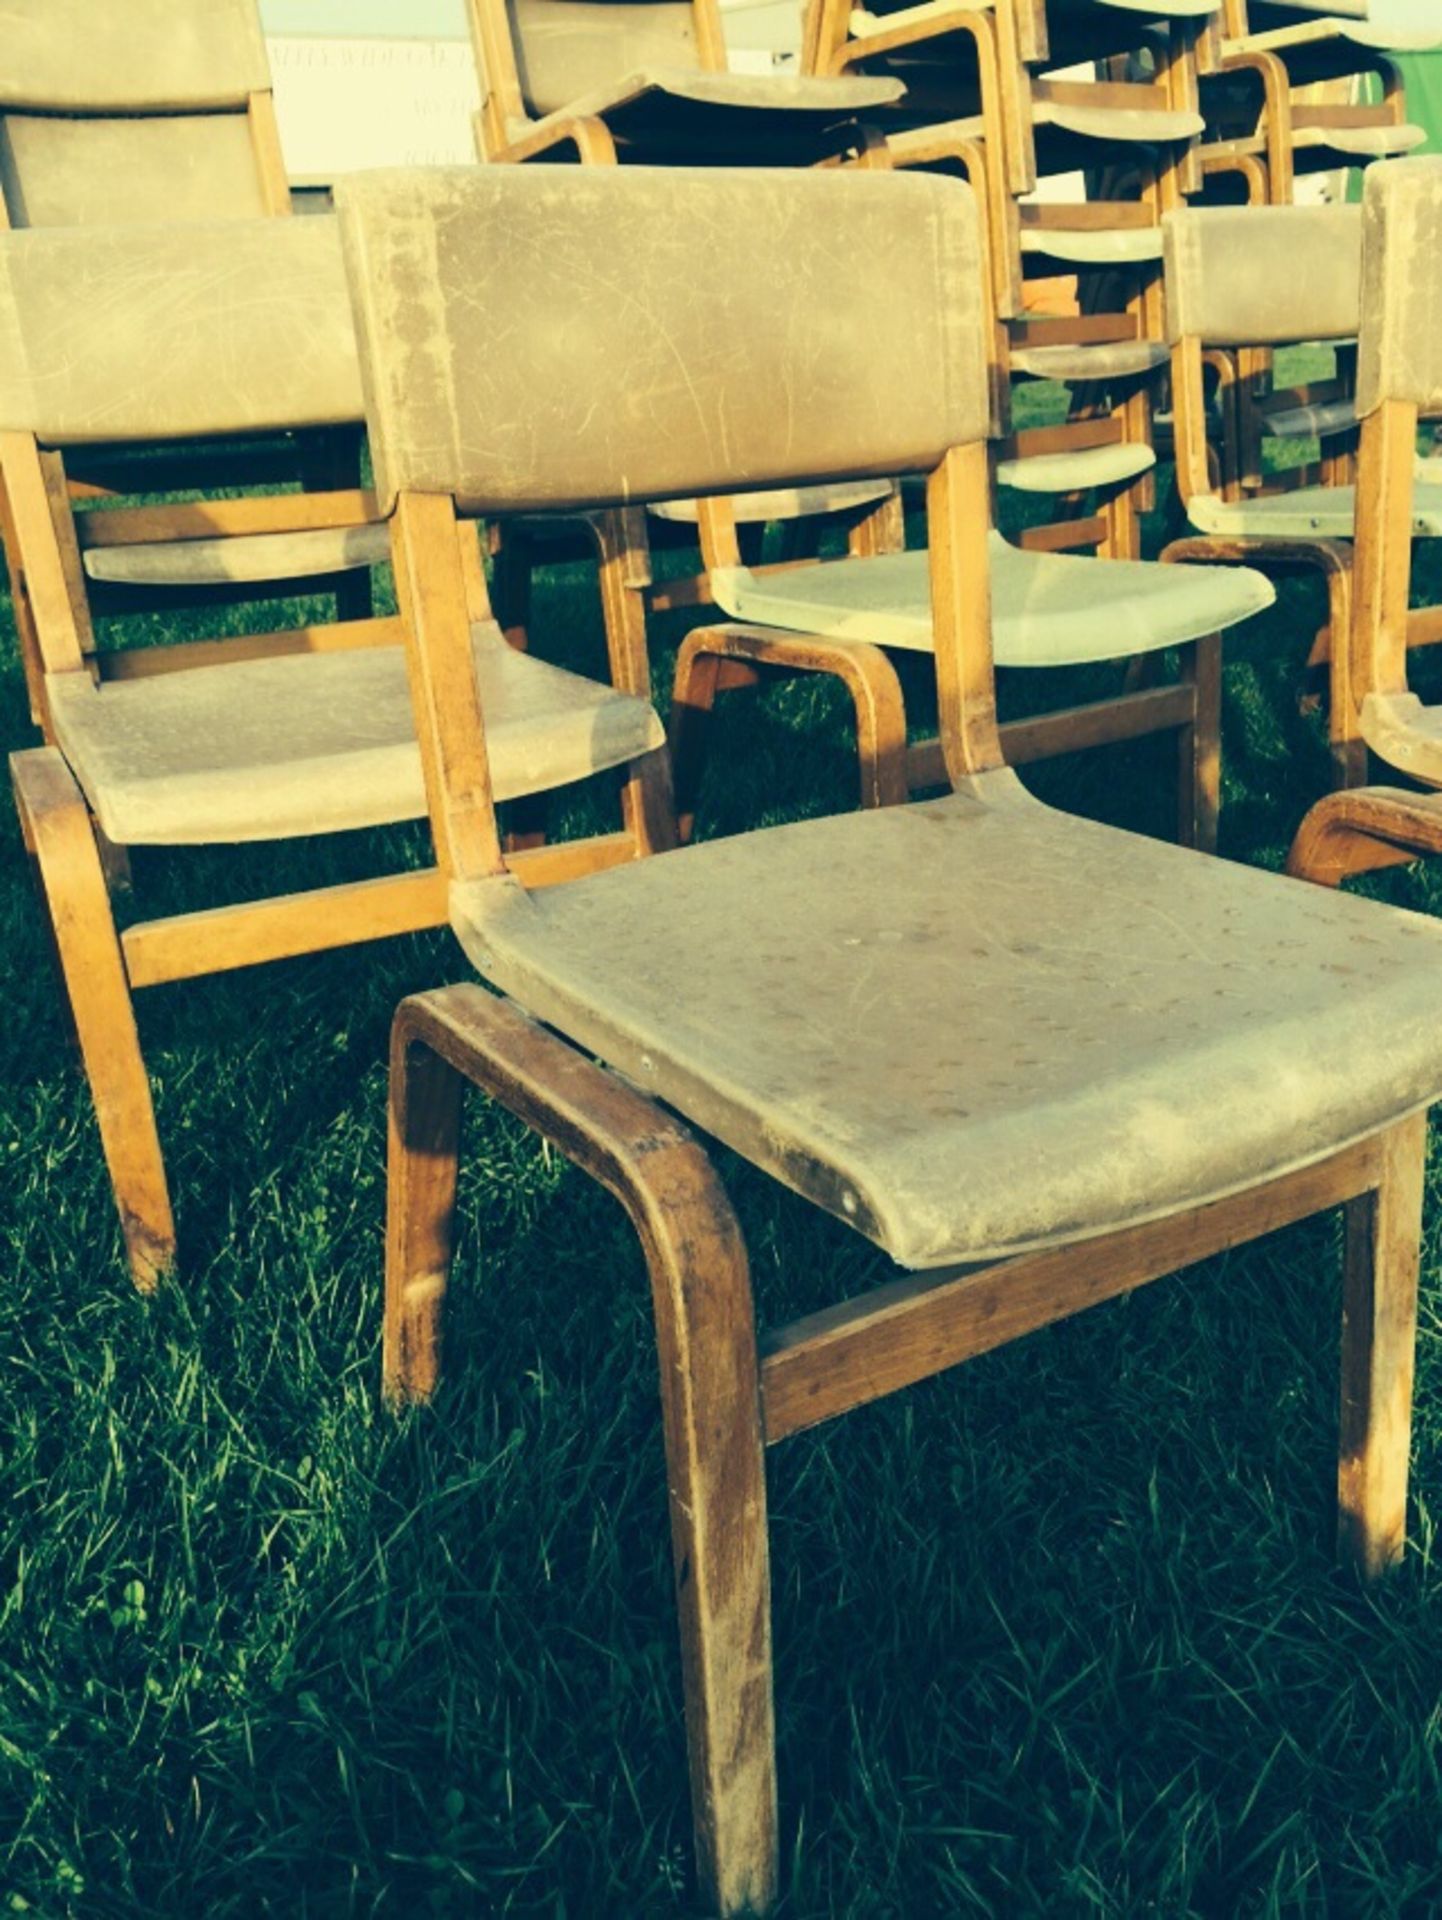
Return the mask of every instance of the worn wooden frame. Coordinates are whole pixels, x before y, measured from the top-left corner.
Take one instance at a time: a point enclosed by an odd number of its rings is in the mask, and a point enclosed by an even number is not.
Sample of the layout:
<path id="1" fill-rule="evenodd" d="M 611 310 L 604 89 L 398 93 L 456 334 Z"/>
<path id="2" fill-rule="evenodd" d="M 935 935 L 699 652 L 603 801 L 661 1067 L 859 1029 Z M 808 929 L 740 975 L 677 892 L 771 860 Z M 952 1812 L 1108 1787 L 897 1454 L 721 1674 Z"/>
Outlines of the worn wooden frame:
<path id="1" fill-rule="evenodd" d="M 1344 645 L 1334 644 L 1333 698 L 1352 749 L 1352 789 L 1325 796 L 1305 816 L 1289 853 L 1288 872 L 1332 887 L 1355 875 L 1442 853 L 1442 793 L 1363 785 L 1370 761 L 1361 729 L 1361 708 L 1368 695 L 1406 694 L 1408 684 L 1407 659 L 1409 648 L 1442 640 L 1442 624 L 1435 609 L 1409 610 L 1411 567 L 1411 503 L 1419 412 L 1414 404 L 1386 399 L 1362 424 L 1359 460 L 1358 515 L 1352 567 L 1352 589 Z"/>
<path id="2" fill-rule="evenodd" d="M 1335 1205 L 1346 1206 L 1337 1535 L 1341 1554 L 1371 1578 L 1396 1563 L 1404 1546 L 1426 1116 L 1414 1115 L 1299 1172 L 1259 1181 L 1246 1193 L 1073 1245 L 977 1267 L 903 1275 L 869 1293 L 758 1336 L 743 1236 L 705 1150 L 671 1114 L 504 1000 L 472 985 L 420 996 L 401 1005 L 392 1034 L 384 1385 L 392 1402 L 427 1399 L 438 1383 L 446 1286 L 454 1249 L 459 1126 L 464 1085 L 477 1085 L 619 1198 L 636 1226 L 649 1269 L 656 1321 L 699 1878 L 708 1912 L 765 1914 L 777 1898 L 778 1862 L 764 1447 L 1106 1299 Z M 980 445 L 951 451 L 927 481 L 943 760 L 955 785 L 1002 766 L 990 665 L 986 452 Z M 420 657 L 434 651 L 420 696 L 441 857 L 462 881 L 498 872 L 499 855 L 485 780 L 484 739 L 473 697 L 434 699 L 461 659 L 457 635 L 443 622 L 417 627 Z M 445 559 L 447 503 L 402 498 L 401 515 Z"/>

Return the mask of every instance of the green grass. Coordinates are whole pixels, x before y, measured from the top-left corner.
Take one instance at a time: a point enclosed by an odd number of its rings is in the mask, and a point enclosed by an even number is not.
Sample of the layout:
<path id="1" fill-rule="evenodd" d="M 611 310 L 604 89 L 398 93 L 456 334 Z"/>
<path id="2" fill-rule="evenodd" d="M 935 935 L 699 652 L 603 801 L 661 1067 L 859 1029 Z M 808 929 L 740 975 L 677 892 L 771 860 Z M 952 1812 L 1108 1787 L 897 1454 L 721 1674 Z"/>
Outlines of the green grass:
<path id="1" fill-rule="evenodd" d="M 468 1119 L 449 1378 L 434 1408 L 394 1421 L 377 1404 L 385 1034 L 400 995 L 465 973 L 446 935 L 147 993 L 140 1009 L 186 1254 L 184 1277 L 147 1304 L 128 1289 L 83 1081 L 64 1047 L 16 833 L 6 813 L 0 895 L 8 990 L 0 1050 L 0 1911 L 82 1916 L 415 1915 L 653 1916 L 692 1912 L 683 1739 L 646 1276 L 619 1210 L 510 1121 L 476 1103 Z M 1375 1597 L 1335 1572 L 1330 1553 L 1338 1276 L 1336 1219 L 1321 1219 L 1072 1321 L 774 1453 L 770 1467 L 786 1916 L 1424 1916 L 1442 1910 L 1442 1579 L 1433 1558 L 1442 1440 L 1438 1193 L 1433 1185 L 1424 1281 L 1412 1554 Z M 1225 853 L 1274 867 L 1327 770 L 1321 723 L 1297 712 L 1298 670 L 1322 607 L 1303 584 L 1233 646 L 1227 676 Z M 702 817 L 708 833 L 853 804 L 853 766 L 843 703 L 819 684 L 730 697 Z M 885 1269 L 867 1245 L 744 1167 L 722 1160 L 749 1239 L 763 1318 L 864 1287 Z M 416 833 L 332 848 L 136 860 L 145 908 L 290 885 L 424 854 Z M 1169 755 L 1146 743 L 1037 773 L 1048 798 L 1155 832 L 1169 828 Z M 535 631 L 552 657 L 595 662 L 599 639 L 585 579 L 561 573 L 541 585 Z M 0 708 L 8 744 L 26 744 L 19 672 L 7 643 Z M 1403 872 L 1373 889 L 1408 904 L 1442 905 L 1434 876 Z M 656 680 L 664 689 L 680 621 L 659 636 Z"/>

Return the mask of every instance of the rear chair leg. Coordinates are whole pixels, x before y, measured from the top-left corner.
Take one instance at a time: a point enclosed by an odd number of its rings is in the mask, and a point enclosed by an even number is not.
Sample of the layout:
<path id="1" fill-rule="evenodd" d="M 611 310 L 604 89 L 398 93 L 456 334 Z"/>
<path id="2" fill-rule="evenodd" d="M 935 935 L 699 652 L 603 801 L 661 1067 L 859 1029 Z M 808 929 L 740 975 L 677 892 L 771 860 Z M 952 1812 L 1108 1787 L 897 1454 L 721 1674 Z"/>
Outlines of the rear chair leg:
<path id="1" fill-rule="evenodd" d="M 1197 640 L 1183 651 L 1182 677 L 1194 687 L 1195 715 L 1192 723 L 1178 730 L 1178 836 L 1180 844 L 1208 853 L 1216 852 L 1220 808 L 1221 746 L 1222 640 L 1217 634 Z"/>
<path id="2" fill-rule="evenodd" d="M 35 860 L 94 1107 L 135 1285 L 148 1292 L 175 1263 L 175 1230 L 148 1079 L 141 1051 L 121 947 L 112 915 L 102 865 L 84 798 L 56 749 L 42 747 L 11 756 L 12 781 L 26 845 Z"/>
<path id="3" fill-rule="evenodd" d="M 1383 1171 L 1376 1190 L 1349 1203 L 1346 1212 L 1342 1335 L 1338 1499 L 1340 1556 L 1370 1580 L 1398 1563 L 1404 1553 L 1418 1290 L 1423 1182 L 1427 1132 L 1425 1113 L 1391 1128 L 1383 1142 Z"/>
<path id="4" fill-rule="evenodd" d="M 435 1385 L 441 1308 L 452 1243 L 459 1106 L 463 1079 L 470 1081 L 534 1129 L 623 1202 L 647 1257 L 656 1325 L 699 1880 L 708 1910 L 729 1917 L 768 1912 L 776 1896 L 777 1848 L 767 1525 L 757 1346 L 746 1252 L 733 1212 L 706 1155 L 679 1123 L 506 1002 L 474 985 L 423 994 L 401 1004 L 393 1030 L 385 1381 L 390 1398 L 425 1398 Z"/>

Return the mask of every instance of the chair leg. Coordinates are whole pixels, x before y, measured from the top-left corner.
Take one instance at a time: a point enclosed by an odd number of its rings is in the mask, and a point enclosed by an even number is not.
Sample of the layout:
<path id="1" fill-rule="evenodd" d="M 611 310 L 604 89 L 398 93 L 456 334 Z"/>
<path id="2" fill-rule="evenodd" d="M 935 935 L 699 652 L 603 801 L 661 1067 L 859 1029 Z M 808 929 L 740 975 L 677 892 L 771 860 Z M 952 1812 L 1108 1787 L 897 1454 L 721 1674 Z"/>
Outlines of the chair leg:
<path id="1" fill-rule="evenodd" d="M 87 1077 L 135 1284 L 141 1291 L 150 1291 L 175 1262 L 175 1230 L 148 1079 L 140 1047 L 129 986 L 97 846 L 83 797 L 56 749 L 38 748 L 11 756 L 12 779 L 25 842 L 36 863 Z"/>
<path id="2" fill-rule="evenodd" d="M 679 651 L 673 687 L 668 728 L 677 834 L 683 844 L 690 841 L 705 762 L 721 663 L 718 655 L 705 651 L 699 634 L 688 637 Z"/>
<path id="3" fill-rule="evenodd" d="M 1349 1203 L 1346 1214 L 1338 1487 L 1340 1556 L 1371 1580 L 1401 1560 L 1405 1542 L 1426 1128 L 1426 1114 L 1419 1114 L 1391 1129 L 1382 1142 L 1383 1170 L 1376 1190 Z"/>
<path id="4" fill-rule="evenodd" d="M 1191 724 L 1178 730 L 1178 837 L 1180 844 L 1208 853 L 1216 852 L 1220 804 L 1221 742 L 1222 642 L 1218 634 L 1199 639 L 1183 651 L 1182 677 L 1194 688 L 1195 716 Z"/>
<path id="5" fill-rule="evenodd" d="M 387 1227 L 383 1350 L 383 1393 L 392 1406 L 429 1400 L 439 1382 L 444 1302 L 452 1252 L 463 1078 L 442 1057 L 410 1041 L 398 1019 L 393 1030 L 389 1082 Z"/>
<path id="6" fill-rule="evenodd" d="M 417 995 L 398 1009 L 393 1035 L 391 1206 L 408 1216 L 389 1223 L 386 1362 L 388 1392 L 424 1395 L 435 1359 L 453 1210 L 460 1081 L 469 1080 L 533 1128 L 622 1201 L 636 1229 L 648 1262 L 656 1324 L 699 1881 L 708 1909 L 724 1917 L 766 1913 L 776 1898 L 776 1806 L 767 1530 L 758 1355 L 746 1252 L 733 1212 L 704 1152 L 678 1122 L 505 1001 L 473 985 Z"/>

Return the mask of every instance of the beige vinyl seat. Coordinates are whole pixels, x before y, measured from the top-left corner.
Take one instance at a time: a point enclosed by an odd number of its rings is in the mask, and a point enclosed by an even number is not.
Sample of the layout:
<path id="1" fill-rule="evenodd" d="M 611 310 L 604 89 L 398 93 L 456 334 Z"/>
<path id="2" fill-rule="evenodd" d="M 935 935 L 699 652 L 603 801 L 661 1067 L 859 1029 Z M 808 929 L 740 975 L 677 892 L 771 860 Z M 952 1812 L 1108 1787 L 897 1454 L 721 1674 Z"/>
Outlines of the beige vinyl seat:
<path id="1" fill-rule="evenodd" d="M 337 193 L 357 309 L 379 496 L 393 518 L 431 803 L 456 934 L 485 980 L 408 1000 L 393 1026 L 384 1366 L 392 1398 L 433 1392 L 455 1239 L 463 1080 L 474 1082 L 618 1197 L 635 1225 L 652 1281 L 700 1882 L 698 1909 L 724 1917 L 769 1913 L 778 1895 L 778 1850 L 764 1447 L 1150 1279 L 1337 1203 L 1348 1204 L 1338 1507 L 1344 1551 L 1374 1574 L 1402 1554 L 1426 1106 L 1442 1089 L 1442 925 L 1063 817 L 1031 799 L 1001 761 L 988 616 L 990 379 L 976 203 L 962 183 L 906 176 L 577 168 L 561 193 L 537 168 L 352 176 Z M 487 795 L 487 696 L 475 677 L 454 538 L 467 515 L 601 506 L 926 471 L 938 683 L 949 798 L 746 833 L 532 892 L 506 864 Z M 743 1234 L 707 1150 L 688 1121 L 888 1251 L 903 1271 L 760 1335 Z M 613 255 L 626 258 L 653 324 L 638 329 L 613 309 L 558 319 L 557 295 Z M 535 271 L 506 285 L 474 270 L 540 230 L 548 242 Z M 744 360 L 715 353 L 717 306 L 749 342 Z M 818 305 L 837 320 L 818 364 L 810 321 Z M 689 431 L 656 430 L 685 400 Z M 696 253 L 689 230 L 704 218 L 713 241 Z"/>
<path id="2" fill-rule="evenodd" d="M 213 664 L 154 677 L 96 685 L 85 675 L 56 676 L 50 693 L 54 737 L 106 836 L 118 845 L 231 843 L 308 836 L 424 818 L 426 805 L 403 650 L 387 644 Z M 650 703 L 511 649 L 490 622 L 474 629 L 477 668 L 494 720 L 492 776 L 499 800 L 546 792 L 630 761 L 665 744 L 661 723 Z"/>
<path id="3" fill-rule="evenodd" d="M 1048 811 L 1014 793 L 1003 773 L 969 795 L 741 835 L 531 898 L 512 883 L 481 881 L 452 895 L 453 926 L 485 979 L 702 1128 L 880 1244 L 904 1268 L 1004 1257 L 1199 1205 L 1250 1185 L 1259 1166 L 1290 1167 L 1426 1098 L 1436 1076 L 1439 929 L 1416 919 L 1382 927 L 1358 900 L 1280 895 L 1275 879 Z M 1344 1075 L 1314 1035 L 1345 1006 L 1357 1040 Z"/>
<path id="4" fill-rule="evenodd" d="M 128 849 L 305 839 L 426 818 L 427 803 L 400 619 L 372 618 L 143 646 L 113 645 L 96 627 L 77 523 L 78 515 L 66 483 L 71 461 L 114 446 L 136 451 L 361 421 L 362 403 L 350 303 L 334 218 L 37 229 L 0 234 L 0 448 L 4 462 L 7 545 L 33 612 L 49 745 L 13 756 L 11 770 L 26 843 L 36 856 L 135 1280 L 149 1286 L 173 1261 L 176 1229 L 131 998 L 134 988 L 439 925 L 445 918 L 444 888 L 434 867 L 117 926 L 101 863 Z M 623 830 L 564 851 L 564 871 L 595 858 L 627 858 L 670 840 L 663 727 L 650 702 L 644 650 L 624 653 L 625 636 L 610 636 L 612 681 L 591 681 L 508 647 L 491 617 L 473 528 L 447 554 L 466 584 L 472 663 L 494 712 L 493 792 L 515 800 L 616 771 Z M 191 579 L 267 546 L 266 536 L 216 541 L 200 534 L 186 545 Z M 377 559 L 373 495 L 352 501 L 353 524 L 313 536 L 359 543 L 367 565 Z M 198 501 L 182 509 L 196 526 L 251 501 Z M 516 854 L 540 874 L 554 856 L 544 844 Z M 307 513 L 329 511 L 310 495 L 286 494 Z M 98 559 L 146 549 L 97 546 Z"/>
<path id="5" fill-rule="evenodd" d="M 1009 668 L 1073 666 L 1158 652 L 1228 628 L 1273 604 L 1275 591 L 1263 576 L 1251 571 L 1192 568 L 1021 551 L 994 532 L 990 542 L 994 660 Z M 758 574 L 744 568 L 713 573 L 718 604 L 734 617 L 804 633 L 925 653 L 934 650 L 928 554 L 911 550 L 902 554 L 830 561 L 818 566 Z"/>

